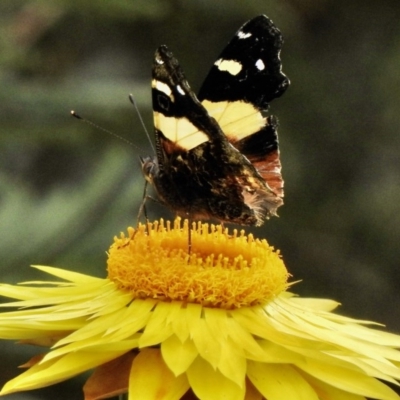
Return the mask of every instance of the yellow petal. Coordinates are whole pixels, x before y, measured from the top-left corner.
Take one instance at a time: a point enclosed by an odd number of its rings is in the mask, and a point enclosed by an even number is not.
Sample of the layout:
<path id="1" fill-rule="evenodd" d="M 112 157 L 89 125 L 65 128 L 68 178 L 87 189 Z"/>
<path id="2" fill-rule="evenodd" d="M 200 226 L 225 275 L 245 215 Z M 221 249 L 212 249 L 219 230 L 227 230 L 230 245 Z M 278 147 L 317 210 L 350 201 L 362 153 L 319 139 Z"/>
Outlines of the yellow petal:
<path id="1" fill-rule="evenodd" d="M 222 342 L 228 335 L 228 330 L 227 323 L 228 325 L 227 311 L 223 309 L 204 307 L 203 310 L 204 318 L 207 325 L 210 330 L 211 334 L 215 337 L 216 335 Z"/>
<path id="2" fill-rule="evenodd" d="M 26 282 L 23 284 L 42 284 L 47 286 L 45 287 L 27 287 L 3 284 L 0 285 L 0 295 L 21 300 L 38 299 L 40 293 L 48 293 L 55 289 L 47 287 L 52 284 L 58 286 L 66 286 L 67 288 L 71 286 L 71 283 L 65 282 L 35 281 L 37 282 Z M 104 285 L 105 279 L 97 278 L 91 276 L 57 268 L 41 266 L 34 266 L 32 267 L 50 274 L 66 280 L 66 281 L 92 285 Z M 9 302 L 6 306 L 9 306 Z M 0 305 L 4 307 L 5 305 Z"/>
<path id="3" fill-rule="evenodd" d="M 18 391 L 35 389 L 51 385 L 69 378 L 96 367 L 120 356 L 128 351 L 123 344 L 119 343 L 114 345 L 115 349 L 109 350 L 109 346 L 95 348 L 93 352 L 81 352 L 71 353 L 59 358 L 46 360 L 46 357 L 39 363 L 31 367 L 31 368 L 5 384 L 1 392 L 2 395 L 12 393 Z M 124 344 L 128 349 L 132 348 L 131 343 Z"/>
<path id="4" fill-rule="evenodd" d="M 309 374 L 331 385 L 348 392 L 358 394 L 362 396 L 385 400 L 398 400 L 400 397 L 390 388 L 376 379 L 365 375 L 364 373 L 351 370 L 344 370 L 343 368 L 325 363 L 322 363 L 312 359 L 308 359 L 307 362 L 299 363 L 298 367 Z"/>
<path id="5" fill-rule="evenodd" d="M 351 350 L 348 351 L 348 354 L 344 353 L 340 354 L 337 349 L 321 351 L 321 349 L 315 350 L 308 348 L 296 348 L 292 350 L 300 355 L 303 355 L 303 358 L 298 357 L 297 362 L 293 357 L 292 364 L 301 364 L 303 360 L 309 358 L 317 361 L 323 363 L 342 368 L 345 371 L 349 369 L 359 372 L 364 372 L 366 375 L 371 376 L 391 382 L 395 384 L 397 383 L 393 377 L 400 378 L 400 370 L 397 368 L 389 361 L 383 362 L 352 354 Z"/>
<path id="6" fill-rule="evenodd" d="M 298 304 L 301 309 L 307 308 L 311 309 L 315 311 L 323 311 L 328 312 L 332 311 L 337 308 L 340 304 L 339 302 L 329 299 L 306 298 L 297 297 L 293 295 L 290 299 L 291 303 L 294 305 Z"/>
<path id="7" fill-rule="evenodd" d="M 275 327 L 286 334 L 309 340 L 313 340 L 317 343 L 325 343 L 344 348 L 349 349 L 353 352 L 356 352 L 366 357 L 373 358 L 380 361 L 385 362 L 385 358 L 396 360 L 400 357 L 400 352 L 394 349 L 378 345 L 367 341 L 359 333 L 359 329 L 364 327 L 354 327 L 354 332 L 352 331 L 353 327 L 348 324 L 338 324 L 311 312 L 295 312 L 288 307 L 278 307 L 279 301 L 269 304 L 266 308 L 271 315 Z"/>
<path id="8" fill-rule="evenodd" d="M 229 337 L 235 344 L 236 349 L 238 350 L 248 358 L 252 359 L 254 358 L 258 358 L 262 352 L 262 350 L 257 342 L 251 334 L 245 329 L 233 318 L 227 319 L 226 329 Z"/>
<path id="9" fill-rule="evenodd" d="M 57 304 L 64 308 L 73 310 L 80 309 L 89 309 L 92 314 L 92 306 L 99 308 L 99 304 L 102 306 L 107 304 L 107 296 L 113 294 L 122 295 L 118 290 L 115 284 L 106 279 L 93 282 L 79 284 L 75 284 L 59 282 L 35 282 L 34 285 L 44 285 L 39 287 L 31 286 L 25 286 L 28 282 L 21 283 L 20 285 L 0 285 L 0 294 L 12 298 L 20 299 L 20 302 L 11 302 L 1 306 L 14 307 L 27 307 L 44 306 L 57 307 Z M 92 299 L 92 303 L 87 303 L 82 308 L 82 303 L 88 302 Z M 53 288 L 48 286 L 53 284 Z"/>
<path id="10" fill-rule="evenodd" d="M 137 299 L 127 306 L 115 311 L 109 315 L 104 315 L 87 321 L 85 325 L 60 341 L 57 346 L 65 345 L 72 342 L 76 342 L 88 340 L 93 340 L 93 344 L 104 342 L 123 340 L 131 338 L 141 329 L 145 326 L 151 315 L 151 310 L 154 306 L 155 302 L 151 300 L 148 301 Z"/>
<path id="11" fill-rule="evenodd" d="M 221 352 L 221 343 L 218 339 L 218 337 L 213 336 L 211 331 L 206 322 L 204 318 L 200 318 L 193 321 L 190 327 L 191 336 L 196 347 L 201 357 L 208 361 L 215 369 L 219 363 Z"/>
<path id="12" fill-rule="evenodd" d="M 171 313 L 168 318 L 168 322 L 171 324 L 174 334 L 179 338 L 181 342 L 185 342 L 188 338 L 190 333 L 188 322 L 187 313 L 189 312 L 187 307 L 184 307 L 181 302 L 171 302 L 172 309 L 171 307 Z M 200 310 L 201 310 L 201 307 L 196 307 Z"/>
<path id="13" fill-rule="evenodd" d="M 118 322 L 122 317 L 125 310 L 124 309 L 116 311 L 112 314 L 102 316 L 98 318 L 87 321 L 86 325 L 79 329 L 74 332 L 70 335 L 61 340 L 57 343 L 57 347 L 70 343 L 77 342 L 91 341 L 91 340 L 95 341 L 99 337 L 104 337 L 107 327 L 112 326 Z M 117 338 L 113 338 L 114 342 Z"/>
<path id="14" fill-rule="evenodd" d="M 280 363 L 293 364 L 302 361 L 303 359 L 302 355 L 297 354 L 298 348 L 294 348 L 293 351 L 287 347 L 283 347 L 277 344 L 270 342 L 266 340 L 258 340 L 260 347 L 263 351 L 259 356 L 259 357 L 254 359 L 254 361 L 260 361 L 268 363 Z M 308 350 L 306 348 L 305 352 Z"/>
<path id="15" fill-rule="evenodd" d="M 192 340 L 189 339 L 182 343 L 176 335 L 172 335 L 161 344 L 161 350 L 164 361 L 174 374 L 177 376 L 185 372 L 197 356 L 198 352 Z"/>
<path id="16" fill-rule="evenodd" d="M 154 310 L 151 314 L 150 318 L 142 335 L 139 342 L 139 348 L 147 347 L 159 344 L 168 338 L 173 333 L 171 324 L 168 321 L 169 307 L 170 303 L 158 302 Z"/>
<path id="17" fill-rule="evenodd" d="M 188 379 L 191 387 L 196 396 L 201 400 L 243 400 L 245 395 L 245 388 L 244 381 L 236 383 L 227 378 L 220 372 L 212 368 L 210 364 L 200 357 L 196 357 L 198 358 L 192 363 L 187 372 Z"/>
<path id="18" fill-rule="evenodd" d="M 246 354 L 254 353 L 259 354 L 261 350 L 254 338 L 238 324 L 235 320 L 227 317 L 227 312 L 222 309 L 218 309 L 204 308 L 204 319 L 207 326 L 210 331 L 209 339 L 216 338 L 220 344 L 218 348 L 221 353 L 217 353 L 218 359 L 216 366 L 221 373 L 234 382 L 244 382 L 246 366 Z M 205 359 L 210 360 L 210 357 L 204 357 Z"/>
<path id="19" fill-rule="evenodd" d="M 32 267 L 39 270 L 67 281 L 78 283 L 86 283 L 99 282 L 104 281 L 104 279 L 95 277 L 88 275 L 75 272 L 63 269 L 52 267 L 46 266 L 32 265 Z"/>
<path id="20" fill-rule="evenodd" d="M 192 303 L 188 303 L 186 306 L 186 315 L 188 326 L 190 327 L 200 319 L 202 314 L 203 308 L 201 305 Z"/>
<path id="21" fill-rule="evenodd" d="M 130 340 L 122 340 L 118 342 L 110 342 L 96 343 L 90 339 L 71 343 L 53 350 L 46 354 L 44 361 L 48 361 L 60 357 L 66 357 L 69 353 L 78 354 L 89 354 L 91 355 L 96 353 L 95 359 L 100 359 L 104 356 L 104 363 L 110 360 L 108 352 L 112 354 L 114 351 L 118 356 L 138 347 L 138 338 Z M 82 359 L 83 366 L 87 360 Z"/>
<path id="22" fill-rule="evenodd" d="M 147 348 L 142 350 L 132 363 L 132 368 L 130 373 L 129 390 L 129 400 L 179 400 L 190 387 L 185 374 L 175 377 L 173 373 L 169 370 L 163 360 L 159 349 Z"/>
<path id="23" fill-rule="evenodd" d="M 366 400 L 364 396 L 347 392 L 334 387 L 311 376 L 301 371 L 298 372 L 305 377 L 307 381 L 314 389 L 319 397 L 320 400 Z"/>
<path id="24" fill-rule="evenodd" d="M 382 363 L 378 361 L 371 359 L 362 359 L 361 362 L 365 363 L 360 367 L 365 371 L 366 371 L 369 376 L 373 376 L 377 378 L 389 381 L 393 383 L 398 384 L 390 378 L 393 377 L 397 380 L 400 380 L 400 371 L 399 366 L 392 363 L 386 362 L 388 363 Z M 367 365 L 368 367 L 363 366 Z"/>
<path id="25" fill-rule="evenodd" d="M 200 319 L 203 311 L 203 307 L 201 305 L 192 303 L 185 304 L 181 302 L 172 302 L 173 306 L 172 310 L 173 314 L 168 315 L 168 320 L 171 324 L 173 331 L 178 338 L 183 342 L 187 340 L 191 334 L 191 329 L 193 325 L 197 323 L 198 319 Z M 179 304 L 179 307 L 175 306 Z"/>
<path id="26" fill-rule="evenodd" d="M 247 374 L 250 380 L 262 395 L 269 400 L 319 400 L 317 395 L 310 385 L 306 381 L 292 366 L 277 364 L 267 364 L 250 361 L 248 363 Z"/>
<path id="27" fill-rule="evenodd" d="M 292 334 L 285 334 L 285 327 L 276 328 L 273 318 L 267 318 L 264 309 L 260 306 L 256 306 L 252 307 L 246 307 L 239 309 L 233 311 L 231 315 L 244 329 L 255 336 L 266 339 L 275 343 L 283 345 L 301 346 L 301 331 L 299 334 L 300 337 Z M 290 333 L 293 333 L 291 329 Z"/>
<path id="28" fill-rule="evenodd" d="M 226 377 L 240 385 L 244 384 L 244 379 L 246 375 L 246 370 L 247 364 L 245 356 L 236 351 L 236 347 L 234 342 L 230 338 L 226 338 L 221 344 L 221 349 L 220 358 L 217 367 L 218 370 Z"/>
<path id="29" fill-rule="evenodd" d="M 124 308 L 126 314 L 122 315 L 121 314 L 121 318 L 117 323 L 112 326 L 107 326 L 107 335 L 113 334 L 111 335 L 113 336 L 118 333 L 118 336 L 127 337 L 132 334 L 137 332 L 145 327 L 150 318 L 152 314 L 152 310 L 157 303 L 157 301 L 152 299 L 134 299 L 129 305 Z"/>

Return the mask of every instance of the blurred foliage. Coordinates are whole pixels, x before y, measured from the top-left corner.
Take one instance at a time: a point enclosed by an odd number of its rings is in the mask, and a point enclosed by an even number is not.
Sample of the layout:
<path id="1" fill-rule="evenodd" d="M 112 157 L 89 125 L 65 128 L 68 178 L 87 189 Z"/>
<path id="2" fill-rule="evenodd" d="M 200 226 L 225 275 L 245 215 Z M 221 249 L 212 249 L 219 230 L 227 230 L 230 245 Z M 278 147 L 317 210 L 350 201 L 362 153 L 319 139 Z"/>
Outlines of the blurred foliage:
<path id="1" fill-rule="evenodd" d="M 271 109 L 280 119 L 280 139 L 286 191 L 285 206 L 280 209 L 280 218 L 273 219 L 254 232 L 280 249 L 295 280 L 304 279 L 292 289 L 303 295 L 334 298 L 343 302 L 342 312 L 386 323 L 391 331 L 400 331 L 399 283 L 400 195 L 400 74 L 400 3 L 396 0 L 376 2 L 333 0 L 308 1 L 290 0 L 252 0 L 245 2 L 200 0 L 115 0 L 111 2 L 95 2 L 87 0 L 3 0 L 0 4 L 0 121 L 0 241 L 2 282 L 42 278 L 27 267 L 32 263 L 58 266 L 104 276 L 107 249 L 114 235 L 135 224 L 144 185 L 137 156 L 153 152 L 127 95 L 132 92 L 151 133 L 150 74 L 154 50 L 162 43 L 168 44 L 183 66 L 193 87 L 198 88 L 215 58 L 241 24 L 258 14 L 265 13 L 273 19 L 286 38 L 282 53 L 283 69 L 293 83 L 284 97 L 273 102 Z M 12 399 L 55 398 L 81 399 L 80 384 L 73 381 L 59 387 L 8 397 Z M 26 360 L 28 350 L 1 343 L 1 383 L 15 375 L 14 366 Z M 134 143 L 134 148 L 92 126 L 80 122 L 69 115 L 71 109 Z M 151 217 L 171 217 L 169 211 L 151 204 Z"/>

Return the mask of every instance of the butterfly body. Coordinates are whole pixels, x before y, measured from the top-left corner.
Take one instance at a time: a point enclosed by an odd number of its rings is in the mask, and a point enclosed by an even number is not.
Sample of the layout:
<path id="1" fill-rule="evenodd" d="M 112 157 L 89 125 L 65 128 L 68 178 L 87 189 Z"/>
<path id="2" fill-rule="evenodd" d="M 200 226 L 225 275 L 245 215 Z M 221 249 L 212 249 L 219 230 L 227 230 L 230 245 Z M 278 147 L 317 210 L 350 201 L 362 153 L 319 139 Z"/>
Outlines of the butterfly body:
<path id="1" fill-rule="evenodd" d="M 155 130 L 156 156 L 142 159 L 142 168 L 147 181 L 153 184 L 161 201 L 179 214 L 197 218 L 204 218 L 245 225 L 261 225 L 267 217 L 276 214 L 276 210 L 282 203 L 283 192 L 276 129 L 277 123 L 274 117 L 263 117 L 261 111 L 268 108 L 268 101 L 280 95 L 288 85 L 288 79 L 280 72 L 279 52 L 282 39 L 279 32 L 267 17 L 261 16 L 250 21 L 241 28 L 217 60 L 205 81 L 197 97 L 191 89 L 178 62 L 164 45 L 156 51 L 153 69 L 152 90 Z"/>

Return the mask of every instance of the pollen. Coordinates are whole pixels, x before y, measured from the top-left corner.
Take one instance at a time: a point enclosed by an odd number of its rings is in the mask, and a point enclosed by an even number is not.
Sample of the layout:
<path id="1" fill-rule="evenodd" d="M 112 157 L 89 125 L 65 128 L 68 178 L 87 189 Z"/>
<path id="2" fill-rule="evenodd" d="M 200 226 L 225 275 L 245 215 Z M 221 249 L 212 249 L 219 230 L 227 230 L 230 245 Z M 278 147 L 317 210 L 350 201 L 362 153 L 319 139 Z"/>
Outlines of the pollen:
<path id="1" fill-rule="evenodd" d="M 193 223 L 190 236 L 191 250 L 189 255 L 188 249 L 189 237 L 187 220 L 183 222 L 178 218 L 172 223 L 161 220 L 145 225 L 140 223 L 137 229 L 128 228 L 128 235 L 121 233 L 120 237 L 115 237 L 108 253 L 108 277 L 121 289 L 129 292 L 136 298 L 151 298 L 166 301 L 180 301 L 200 304 L 204 306 L 231 309 L 264 303 L 274 298 L 288 287 L 287 282 L 289 275 L 279 253 L 264 240 L 255 239 L 252 234 L 246 235 L 244 231 L 233 230 L 232 234 L 221 226 L 199 222 Z"/>

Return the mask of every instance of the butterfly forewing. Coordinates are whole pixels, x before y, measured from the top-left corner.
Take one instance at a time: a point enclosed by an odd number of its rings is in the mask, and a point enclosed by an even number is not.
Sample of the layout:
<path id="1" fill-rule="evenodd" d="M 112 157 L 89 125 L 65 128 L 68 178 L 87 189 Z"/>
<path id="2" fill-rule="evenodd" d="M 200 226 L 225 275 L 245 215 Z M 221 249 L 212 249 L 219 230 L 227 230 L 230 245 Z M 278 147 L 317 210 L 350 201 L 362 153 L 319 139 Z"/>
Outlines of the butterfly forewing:
<path id="1" fill-rule="evenodd" d="M 208 74 L 199 92 L 198 97 L 200 101 L 206 99 L 214 103 L 227 101 L 231 103 L 237 101 L 249 103 L 258 109 L 267 110 L 269 101 L 282 95 L 289 85 L 289 81 L 281 70 L 281 62 L 279 56 L 283 40 L 280 32 L 268 17 L 261 15 L 244 24 L 237 32 L 229 43 L 221 53 Z"/>

